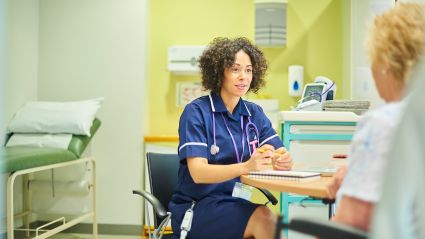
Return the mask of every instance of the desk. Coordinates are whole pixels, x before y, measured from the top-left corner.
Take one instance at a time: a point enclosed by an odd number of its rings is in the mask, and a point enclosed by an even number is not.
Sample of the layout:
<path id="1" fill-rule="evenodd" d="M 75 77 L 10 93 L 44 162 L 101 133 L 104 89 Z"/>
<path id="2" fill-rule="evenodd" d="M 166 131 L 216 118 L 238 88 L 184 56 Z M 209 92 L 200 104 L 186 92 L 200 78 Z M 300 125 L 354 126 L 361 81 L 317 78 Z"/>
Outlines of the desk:
<path id="1" fill-rule="evenodd" d="M 307 195 L 311 197 L 318 198 L 327 199 L 326 185 L 331 181 L 331 177 L 320 177 L 320 179 L 309 181 L 299 182 L 280 180 L 269 180 L 255 179 L 251 178 L 246 175 L 241 175 L 241 181 L 245 184 L 261 188 L 283 192 L 299 194 L 303 195 Z"/>
<path id="2" fill-rule="evenodd" d="M 245 184 L 261 188 L 278 191 L 285 193 L 291 193 L 303 195 L 306 195 L 313 198 L 327 199 L 328 195 L 327 194 L 326 187 L 332 178 L 333 177 L 320 177 L 319 179 L 310 181 L 298 182 L 282 180 L 267 180 L 257 179 L 251 178 L 246 175 L 241 175 L 241 181 Z M 323 201 L 323 203 L 329 203 L 329 213 L 328 215 L 330 219 L 334 213 L 334 205 L 333 200 L 329 201 Z M 288 223 L 288 215 L 283 214 L 284 223 Z M 288 229 L 284 229 L 284 233 L 288 239 Z M 300 201 L 308 199 L 308 197 L 303 197 Z M 288 212 L 287 208 L 285 211 Z"/>

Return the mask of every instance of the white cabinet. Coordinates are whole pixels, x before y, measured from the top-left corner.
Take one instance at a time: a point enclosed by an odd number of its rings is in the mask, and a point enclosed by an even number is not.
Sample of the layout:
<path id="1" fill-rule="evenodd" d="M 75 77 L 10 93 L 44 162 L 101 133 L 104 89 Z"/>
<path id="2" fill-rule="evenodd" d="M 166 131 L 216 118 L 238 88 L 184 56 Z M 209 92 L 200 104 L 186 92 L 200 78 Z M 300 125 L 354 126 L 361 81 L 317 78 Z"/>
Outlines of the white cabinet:
<path id="1" fill-rule="evenodd" d="M 319 167 L 338 166 L 345 162 L 333 159 L 333 154 L 347 154 L 349 150 L 352 137 L 357 123 L 360 117 L 352 112 L 305 111 L 284 111 L 280 113 L 281 115 L 281 136 L 285 146 L 291 154 L 296 167 Z M 280 210 L 283 215 L 284 224 L 289 222 L 289 215 L 293 213 L 290 207 L 305 202 L 309 202 L 314 204 L 318 207 L 324 208 L 320 200 L 306 200 L 308 197 L 283 193 L 280 198 L 281 206 Z M 318 210 L 316 211 L 323 214 L 325 210 Z M 284 229 L 285 234 L 288 235 L 288 230 Z M 316 217 L 316 214 L 308 216 Z"/>
<path id="2" fill-rule="evenodd" d="M 308 111 L 283 111 L 281 114 L 282 123 L 281 136 L 285 146 L 291 153 L 295 164 L 306 164 L 310 166 L 328 166 L 333 163 L 332 159 L 334 154 L 347 154 L 350 147 L 351 141 L 357 122 L 361 118 L 352 112 Z"/>

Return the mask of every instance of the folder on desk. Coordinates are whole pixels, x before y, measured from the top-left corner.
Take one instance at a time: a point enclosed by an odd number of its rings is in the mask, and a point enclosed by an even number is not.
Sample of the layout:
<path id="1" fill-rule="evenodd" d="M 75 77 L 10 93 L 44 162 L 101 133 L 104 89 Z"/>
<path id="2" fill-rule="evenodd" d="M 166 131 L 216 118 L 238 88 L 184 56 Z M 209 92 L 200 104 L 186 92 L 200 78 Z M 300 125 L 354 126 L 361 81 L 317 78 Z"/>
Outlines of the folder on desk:
<path id="1" fill-rule="evenodd" d="M 247 175 L 251 178 L 261 179 L 268 180 L 280 180 L 299 181 L 303 181 L 312 180 L 320 178 L 320 173 L 315 172 L 295 171 L 288 171 L 270 170 L 267 170 L 263 171 L 251 172 Z"/>

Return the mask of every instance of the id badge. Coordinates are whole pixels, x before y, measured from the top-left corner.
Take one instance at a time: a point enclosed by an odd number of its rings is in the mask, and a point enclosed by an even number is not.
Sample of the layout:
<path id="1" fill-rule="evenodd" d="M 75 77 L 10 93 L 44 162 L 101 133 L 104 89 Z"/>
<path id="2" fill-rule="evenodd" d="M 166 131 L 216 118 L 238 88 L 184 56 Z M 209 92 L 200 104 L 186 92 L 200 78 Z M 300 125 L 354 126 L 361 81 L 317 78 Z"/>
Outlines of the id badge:
<path id="1" fill-rule="evenodd" d="M 239 182 L 236 182 L 233 191 L 232 196 L 234 197 L 241 198 L 246 200 L 250 200 L 252 195 L 253 187 Z"/>

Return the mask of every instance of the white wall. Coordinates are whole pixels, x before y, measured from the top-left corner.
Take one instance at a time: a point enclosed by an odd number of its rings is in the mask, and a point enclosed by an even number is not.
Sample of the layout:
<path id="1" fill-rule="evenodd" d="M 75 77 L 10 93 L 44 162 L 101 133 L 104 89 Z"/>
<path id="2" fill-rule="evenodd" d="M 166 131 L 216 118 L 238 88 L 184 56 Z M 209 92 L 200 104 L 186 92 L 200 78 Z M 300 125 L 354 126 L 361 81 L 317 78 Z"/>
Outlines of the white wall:
<path id="1" fill-rule="evenodd" d="M 6 24 L 6 3 L 4 0 L 0 0 L 0 134 L 4 136 L 5 130 L 5 112 L 4 108 L 5 92 L 6 92 L 4 83 L 5 81 L 5 51 L 6 47 L 5 46 Z M 0 143 L 3 144 L 4 142 L 4 138 L 0 136 Z"/>
<path id="2" fill-rule="evenodd" d="M 371 74 L 370 65 L 365 47 L 365 43 L 368 36 L 368 31 L 372 20 L 374 16 L 393 6 L 394 2 L 393 0 L 351 0 L 351 25 L 350 27 L 351 31 L 350 42 L 351 50 L 350 54 L 351 74 L 350 80 L 351 84 L 351 95 L 353 99 L 363 99 L 370 100 L 372 104 L 371 107 L 375 107 L 380 105 L 384 102 L 379 97 Z"/>
<path id="3" fill-rule="evenodd" d="M 7 0 L 6 25 L 6 33 L 5 37 L 6 49 L 6 68 L 5 95 L 5 124 L 9 121 L 18 108 L 28 101 L 37 99 L 37 84 L 38 62 L 38 0 Z M 2 125 L 1 129 L 5 129 L 5 125 Z"/>
<path id="4" fill-rule="evenodd" d="M 0 42 L 0 57 L 5 57 L 4 59 L 0 59 L 1 65 L 4 69 L 0 69 L 0 78 L 4 78 L 4 82 L 0 81 L 0 107 L 0 130 L 1 137 L 0 142 L 3 144 L 7 124 L 15 112 L 26 102 L 37 98 L 37 83 L 38 61 L 38 0 L 6 0 L 1 3 L 0 9 L 3 11 L 0 15 L 4 20 L 4 29 L 4 34 L 1 38 L 4 42 L 4 50 L 3 46 Z M 1 188 L 5 186 L 7 175 L 2 173 L 0 180 Z M 4 200 L 1 205 L 5 205 L 5 192 L 3 188 L 0 201 Z M 21 200 L 17 199 L 16 203 L 17 207 L 17 211 L 21 211 Z M 5 207 L 2 207 L 1 216 L 5 219 Z M 21 192 L 21 188 L 15 187 L 17 193 Z M 20 177 L 15 185 L 20 185 Z"/>
<path id="5" fill-rule="evenodd" d="M 5 73 L 5 32 L 6 20 L 5 16 L 6 10 L 6 5 L 4 0 L 0 0 L 0 135 L 4 135 L 5 131 L 4 124 L 5 126 L 4 111 L 4 107 L 5 107 L 4 103 L 5 87 L 4 89 Z M 6 205 L 5 198 L 4 196 L 6 191 L 5 188 L 5 180 L 4 176 L 0 176 L 0 218 L 6 218 L 6 207 L 3 205 Z M 6 223 L 3 219 L 0 224 L 0 228 L 6 228 Z M 4 145 L 4 139 L 2 136 L 0 139 L 0 144 Z M 4 229 L 0 229 L 0 233 L 3 234 L 6 230 Z M 0 160 L 2 160 L 1 155 Z M 1 171 L 1 166 L 0 169 Z"/>
<path id="6" fill-rule="evenodd" d="M 77 100 L 103 96 L 105 101 L 98 115 L 102 122 L 102 126 L 92 142 L 91 152 L 97 158 L 97 180 L 98 186 L 97 197 L 98 223 L 109 224 L 141 224 L 141 200 L 131 194 L 132 189 L 141 189 L 142 174 L 142 136 L 145 93 L 144 95 L 146 73 L 145 63 L 146 46 L 146 4 L 147 0 L 40 0 L 39 39 L 39 55 L 38 94 L 40 100 Z"/>

